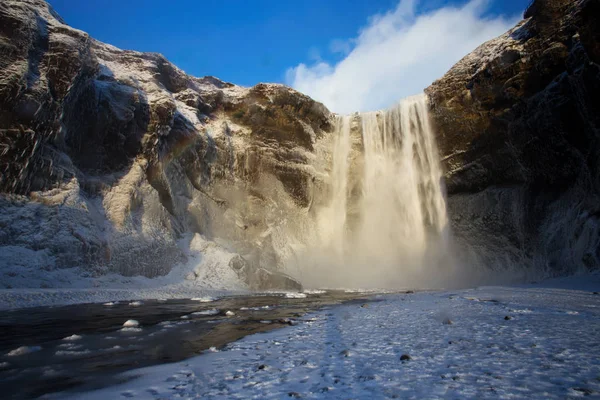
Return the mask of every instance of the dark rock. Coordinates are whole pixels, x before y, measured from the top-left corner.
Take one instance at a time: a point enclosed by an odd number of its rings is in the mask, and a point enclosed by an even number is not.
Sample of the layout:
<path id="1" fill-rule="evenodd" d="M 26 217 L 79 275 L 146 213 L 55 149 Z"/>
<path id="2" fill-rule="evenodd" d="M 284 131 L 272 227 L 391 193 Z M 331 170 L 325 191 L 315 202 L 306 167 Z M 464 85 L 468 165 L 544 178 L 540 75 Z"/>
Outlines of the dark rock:
<path id="1" fill-rule="evenodd" d="M 403 354 L 402 356 L 401 354 L 400 360 L 403 361 L 407 361 L 412 360 L 412 357 L 411 356 L 407 354 Z"/>
<path id="2" fill-rule="evenodd" d="M 504 320 L 510 320 L 513 318 L 510 316 L 506 316 L 505 315 Z"/>
<path id="3" fill-rule="evenodd" d="M 315 177 L 309 166 L 315 141 L 329 131 L 331 115 L 323 105 L 284 85 L 262 84 L 248 90 L 212 77 L 195 78 L 187 75 L 159 54 L 125 51 L 97 41 L 68 26 L 44 0 L 4 0 L 0 4 L 0 176 L 0 196 L 6 199 L 7 226 L 18 225 L 9 218 L 23 218 L 9 211 L 24 204 L 46 221 L 49 227 L 30 233 L 24 223 L 18 226 L 23 231 L 9 233 L 1 245 L 49 250 L 58 268 L 88 265 L 97 272 L 152 276 L 167 274 L 172 266 L 186 257 L 176 244 L 184 233 L 201 233 L 213 239 L 222 238 L 232 243 L 230 251 L 239 255 L 230 261 L 230 267 L 253 288 L 300 290 L 300 283 L 275 271 L 281 264 L 271 237 L 258 237 L 267 230 L 265 215 L 273 204 L 282 205 L 290 199 L 298 206 L 309 206 Z M 243 215 L 248 220 L 228 222 L 222 214 Z M 145 234 L 142 228 L 156 233 L 154 238 Z M 273 187 L 282 187 L 285 193 L 273 192 Z M 247 212 L 246 199 L 251 203 L 251 213 Z"/>
<path id="4" fill-rule="evenodd" d="M 455 65 L 449 72 L 426 89 L 431 101 L 431 113 L 446 174 L 449 213 L 458 244 L 478 250 L 479 262 L 492 267 L 510 264 L 509 259 L 524 267 L 538 267 L 556 275 L 577 270 L 582 264 L 591 270 L 600 267 L 600 251 L 591 240 L 585 249 L 572 252 L 563 248 L 570 243 L 577 243 L 581 231 L 597 238 L 600 234 L 599 212 L 600 186 L 600 60 L 600 15 L 598 1 L 535 0 L 525 14 L 527 19 L 505 34 L 482 45 Z M 576 258 L 564 257 L 568 254 L 577 254 Z"/>
<path id="5" fill-rule="evenodd" d="M 453 324 L 452 320 L 448 319 L 450 318 L 445 318 L 442 322 L 442 324 L 447 325 L 451 325 Z"/>
<path id="6" fill-rule="evenodd" d="M 267 368 L 267 366 L 263 364 L 260 365 L 256 368 L 259 370 L 263 370 Z"/>

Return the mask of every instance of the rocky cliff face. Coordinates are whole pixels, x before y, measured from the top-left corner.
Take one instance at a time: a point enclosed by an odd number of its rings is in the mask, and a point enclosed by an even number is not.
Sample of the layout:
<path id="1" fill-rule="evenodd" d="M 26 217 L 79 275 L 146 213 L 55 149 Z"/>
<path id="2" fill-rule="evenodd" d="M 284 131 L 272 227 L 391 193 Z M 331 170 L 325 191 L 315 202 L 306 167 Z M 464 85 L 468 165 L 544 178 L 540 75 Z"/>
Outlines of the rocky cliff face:
<path id="1" fill-rule="evenodd" d="M 323 105 L 283 85 L 262 84 L 246 89 L 211 77 L 191 78 L 159 54 L 125 51 L 97 41 L 69 26 L 42 0 L 9 0 L 0 2 L 0 192 L 0 272 L 17 281 L 23 268 L 54 270 L 81 265 L 90 276 L 114 272 L 125 275 L 162 276 L 187 256 L 176 243 L 191 231 L 204 235 L 210 242 L 227 236 L 227 244 L 212 243 L 229 255 L 229 264 L 244 283 L 260 288 L 296 284 L 265 269 L 276 270 L 282 249 L 274 244 L 274 235 L 289 209 L 307 209 L 312 199 L 311 188 L 317 172 L 310 165 L 323 132 L 330 130 L 330 114 Z"/>
<path id="2" fill-rule="evenodd" d="M 69 26 L 42 0 L 5 0 L 0 3 L 0 280 L 5 287 L 69 285 L 62 271 L 77 266 L 82 274 L 92 277 L 113 274 L 154 277 L 166 274 L 193 255 L 199 265 L 186 272 L 186 279 L 219 286 L 218 276 L 233 275 L 244 288 L 298 288 L 297 283 L 279 271 L 297 264 L 302 244 L 310 242 L 312 217 L 326 203 L 330 184 L 333 117 L 323 105 L 283 85 L 265 84 L 246 89 L 211 77 L 195 78 L 187 75 L 158 54 L 125 51 L 97 41 Z M 535 0 L 516 28 L 476 49 L 426 90 L 446 176 L 449 215 L 454 235 L 467 262 L 503 269 L 513 266 L 520 272 L 535 271 L 553 275 L 600 267 L 600 163 L 600 8 L 598 0 Z M 351 158 L 359 170 L 363 143 L 353 118 Z M 361 187 L 349 179 L 350 204 L 361 194 Z M 40 271 L 55 278 L 35 283 L 28 277 Z M 356 219 L 349 210 L 348 221 Z"/>
<path id="3" fill-rule="evenodd" d="M 501 267 L 511 264 L 529 265 L 556 274 L 600 266 L 600 183 L 599 179 L 600 97 L 600 2 L 593 0 L 535 0 L 526 12 L 524 20 L 504 35 L 484 44 L 467 56 L 427 89 L 438 134 L 438 141 L 445 170 L 452 224 L 459 241 L 485 259 L 486 264 L 496 263 Z"/>

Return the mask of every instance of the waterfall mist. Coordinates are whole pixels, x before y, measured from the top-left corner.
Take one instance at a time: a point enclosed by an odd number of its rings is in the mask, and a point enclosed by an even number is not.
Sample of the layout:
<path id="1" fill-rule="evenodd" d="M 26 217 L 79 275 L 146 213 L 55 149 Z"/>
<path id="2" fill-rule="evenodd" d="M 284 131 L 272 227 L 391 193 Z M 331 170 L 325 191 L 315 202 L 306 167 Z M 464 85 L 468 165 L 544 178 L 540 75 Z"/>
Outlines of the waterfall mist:
<path id="1" fill-rule="evenodd" d="M 449 247 L 448 222 L 439 157 L 428 115 L 427 101 L 424 94 L 404 100 L 386 111 L 337 117 L 332 149 L 329 189 L 324 206 L 317 210 L 310 244 L 302 262 L 302 281 L 307 286 L 396 288 L 413 286 L 428 287 L 447 285 L 449 277 L 456 273 Z"/>

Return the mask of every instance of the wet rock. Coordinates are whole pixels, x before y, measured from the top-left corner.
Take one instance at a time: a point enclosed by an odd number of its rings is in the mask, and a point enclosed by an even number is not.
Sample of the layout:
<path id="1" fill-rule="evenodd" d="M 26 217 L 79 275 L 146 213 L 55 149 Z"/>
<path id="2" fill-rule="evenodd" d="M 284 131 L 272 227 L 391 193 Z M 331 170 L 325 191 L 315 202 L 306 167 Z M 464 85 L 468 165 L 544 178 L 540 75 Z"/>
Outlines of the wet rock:
<path id="1" fill-rule="evenodd" d="M 453 324 L 452 320 L 451 320 L 448 318 L 444 318 L 442 322 L 442 324 L 447 325 L 451 325 Z"/>
<path id="2" fill-rule="evenodd" d="M 302 286 L 298 281 L 291 277 L 280 272 L 268 270 L 260 267 L 254 274 L 250 281 L 252 286 L 259 290 L 265 290 L 276 289 L 298 291 L 302 291 Z"/>

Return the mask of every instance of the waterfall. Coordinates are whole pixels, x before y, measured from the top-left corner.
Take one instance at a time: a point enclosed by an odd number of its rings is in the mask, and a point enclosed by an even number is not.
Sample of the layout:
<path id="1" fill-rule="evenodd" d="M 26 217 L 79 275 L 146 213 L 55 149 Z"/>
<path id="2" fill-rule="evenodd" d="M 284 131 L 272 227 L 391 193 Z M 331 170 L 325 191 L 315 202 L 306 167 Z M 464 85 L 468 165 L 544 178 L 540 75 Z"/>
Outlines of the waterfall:
<path id="1" fill-rule="evenodd" d="M 344 251 L 345 234 L 347 211 L 347 201 L 349 158 L 351 146 L 350 131 L 350 116 L 338 116 L 336 122 L 336 134 L 334 138 L 333 151 L 332 150 L 333 157 L 332 180 L 331 179 L 332 194 L 330 206 L 326 212 L 331 214 L 324 220 L 328 222 L 324 229 L 329 227 L 330 231 L 326 233 L 332 246 L 332 249 L 337 257 L 343 257 Z"/>
<path id="2" fill-rule="evenodd" d="M 447 219 L 440 164 L 434 136 L 429 120 L 425 94 L 403 100 L 389 110 L 342 117 L 338 117 L 333 145 L 329 204 L 317 216 L 316 246 L 322 250 L 311 255 L 313 284 L 340 284 L 357 287 L 372 286 L 376 287 L 411 285 L 425 273 L 433 273 L 432 269 L 440 268 L 447 245 Z M 352 157 L 352 134 L 361 134 L 362 149 L 358 156 Z M 359 190 L 350 190 L 349 180 L 350 176 L 358 176 Z M 354 117 L 356 129 L 350 128 Z"/>

